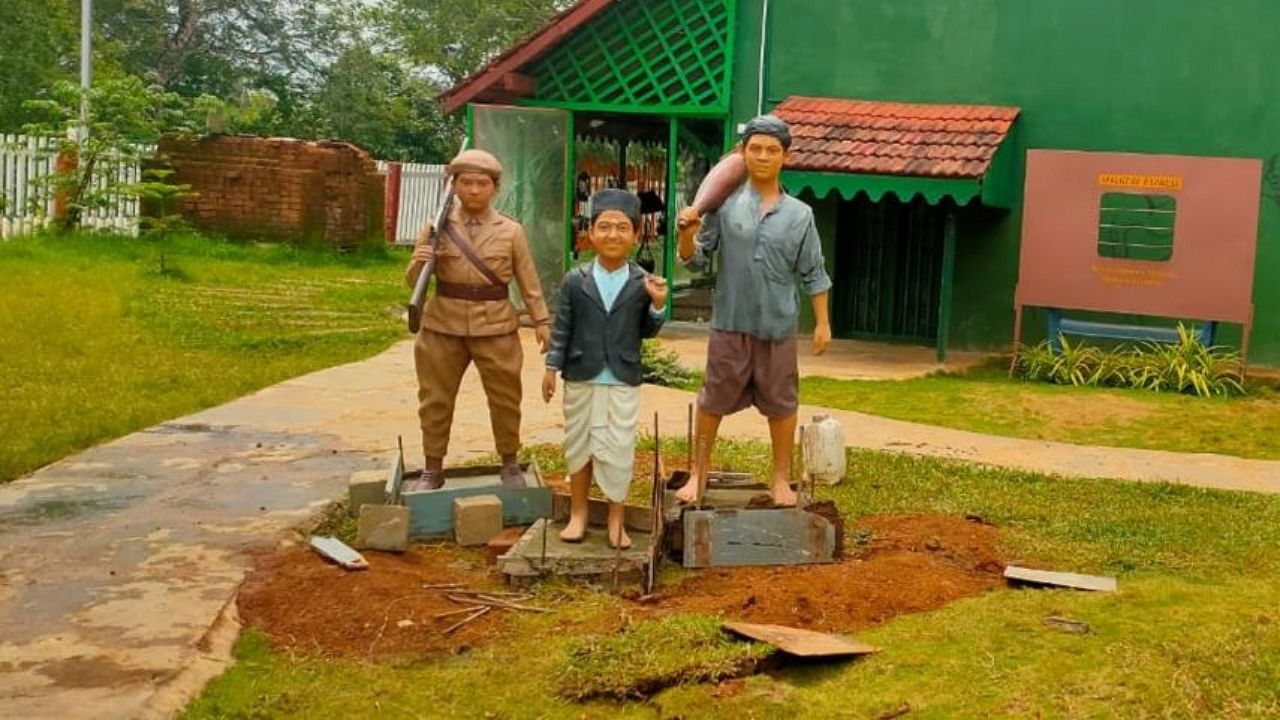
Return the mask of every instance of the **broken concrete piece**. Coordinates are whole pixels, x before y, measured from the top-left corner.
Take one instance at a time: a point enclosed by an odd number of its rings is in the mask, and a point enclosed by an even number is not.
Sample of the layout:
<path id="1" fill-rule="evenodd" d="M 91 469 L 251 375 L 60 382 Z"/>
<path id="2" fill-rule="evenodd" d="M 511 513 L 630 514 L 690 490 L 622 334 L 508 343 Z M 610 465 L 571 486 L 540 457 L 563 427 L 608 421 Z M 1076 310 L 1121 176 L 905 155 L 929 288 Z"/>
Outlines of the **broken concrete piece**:
<path id="1" fill-rule="evenodd" d="M 386 496 L 385 492 L 386 474 L 383 470 L 367 470 L 353 473 L 349 478 L 348 487 L 349 511 L 352 517 L 359 517 L 361 507 L 365 505 L 384 505 Z"/>
<path id="2" fill-rule="evenodd" d="M 348 570 L 363 570 L 369 567 L 367 561 L 357 552 L 335 537 L 329 537 L 311 536 L 310 545 L 316 552 L 338 564 Z"/>
<path id="3" fill-rule="evenodd" d="M 392 552 L 403 552 L 408 548 L 409 536 L 410 514 L 408 508 L 397 506 L 368 504 L 361 507 L 354 544 L 357 549 L 369 549 Z"/>
<path id="4" fill-rule="evenodd" d="M 731 633 L 767 644 L 791 655 L 802 657 L 845 657 L 877 653 L 879 648 L 838 636 L 785 626 L 731 622 L 722 624 L 723 629 Z"/>
<path id="5" fill-rule="evenodd" d="M 1106 576 L 1095 576 L 1072 573 L 1038 570 L 1014 566 L 1007 566 L 1003 575 L 1010 583 L 1050 587 L 1056 587 L 1103 592 L 1115 592 L 1117 588 L 1116 578 Z"/>
<path id="6" fill-rule="evenodd" d="M 458 544 L 465 547 L 485 545 L 503 530 L 503 502 L 497 495 L 479 495 L 475 496 L 454 498 L 453 505 L 455 540 Z"/>
<path id="7" fill-rule="evenodd" d="M 505 529 L 496 536 L 490 539 L 487 544 L 487 554 L 490 564 L 497 563 L 497 558 L 505 554 L 518 542 L 527 529 L 523 527 L 512 527 Z"/>

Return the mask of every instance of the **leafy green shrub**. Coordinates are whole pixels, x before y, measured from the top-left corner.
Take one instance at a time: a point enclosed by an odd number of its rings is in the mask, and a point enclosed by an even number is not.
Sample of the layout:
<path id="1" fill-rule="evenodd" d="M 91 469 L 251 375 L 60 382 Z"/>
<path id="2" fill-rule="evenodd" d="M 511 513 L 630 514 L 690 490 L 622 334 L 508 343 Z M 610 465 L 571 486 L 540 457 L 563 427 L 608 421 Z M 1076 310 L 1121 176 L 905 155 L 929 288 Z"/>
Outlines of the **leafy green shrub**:
<path id="1" fill-rule="evenodd" d="M 647 339 L 642 342 L 641 354 L 642 382 L 676 388 L 686 389 L 695 381 L 695 373 L 682 365 L 678 355 L 673 351 L 665 347 L 656 339 Z"/>
<path id="2" fill-rule="evenodd" d="M 1222 396 L 1245 393 L 1241 372 L 1243 366 L 1237 352 L 1218 346 L 1206 347 L 1191 330 L 1180 324 L 1178 328 L 1178 340 L 1172 343 L 1146 342 L 1136 346 L 1123 345 L 1107 350 L 1078 342 L 1073 344 L 1066 337 L 1060 336 L 1060 351 L 1054 352 L 1049 341 L 1021 349 L 1017 372 L 1022 379 L 1078 386 L 1122 387 L 1193 394 L 1201 397 Z"/>

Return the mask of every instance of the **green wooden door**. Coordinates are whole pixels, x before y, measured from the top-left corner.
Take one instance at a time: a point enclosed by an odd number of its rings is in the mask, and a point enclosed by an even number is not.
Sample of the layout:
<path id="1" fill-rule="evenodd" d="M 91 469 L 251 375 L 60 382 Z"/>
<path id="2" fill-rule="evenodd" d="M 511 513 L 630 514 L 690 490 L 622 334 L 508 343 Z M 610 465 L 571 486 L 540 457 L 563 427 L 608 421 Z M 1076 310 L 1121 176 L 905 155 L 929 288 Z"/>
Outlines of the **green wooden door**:
<path id="1" fill-rule="evenodd" d="M 832 320 L 834 334 L 838 337 L 881 339 L 931 343 L 936 341 L 944 247 L 945 207 L 928 205 L 921 197 L 905 204 L 888 194 L 874 203 L 864 196 L 841 204 L 837 224 Z"/>

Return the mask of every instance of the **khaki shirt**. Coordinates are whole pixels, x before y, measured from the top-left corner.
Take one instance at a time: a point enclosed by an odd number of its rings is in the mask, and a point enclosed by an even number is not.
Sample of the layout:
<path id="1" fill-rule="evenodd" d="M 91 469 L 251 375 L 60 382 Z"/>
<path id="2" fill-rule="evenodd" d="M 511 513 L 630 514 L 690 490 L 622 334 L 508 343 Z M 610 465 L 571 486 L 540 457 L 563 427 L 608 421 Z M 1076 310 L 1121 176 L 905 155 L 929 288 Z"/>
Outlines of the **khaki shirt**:
<path id="1" fill-rule="evenodd" d="M 536 325 L 547 325 L 550 320 L 524 230 L 520 223 L 491 209 L 469 226 L 460 206 L 455 204 L 449 219 L 460 236 L 468 238 L 476 253 L 501 280 L 508 283 L 514 278 L 518 283 L 528 313 Z M 507 334 L 517 330 L 520 322 L 511 300 L 476 301 L 432 296 L 426 302 L 421 328 L 442 334 L 479 337 Z M 442 234 L 437 243 L 435 273 L 439 281 L 471 285 L 490 285 L 489 281 L 457 248 L 447 234 Z M 413 287 L 424 263 L 411 261 L 405 276 L 406 284 Z M 431 227 L 427 223 L 418 234 L 417 244 L 427 243 Z"/>

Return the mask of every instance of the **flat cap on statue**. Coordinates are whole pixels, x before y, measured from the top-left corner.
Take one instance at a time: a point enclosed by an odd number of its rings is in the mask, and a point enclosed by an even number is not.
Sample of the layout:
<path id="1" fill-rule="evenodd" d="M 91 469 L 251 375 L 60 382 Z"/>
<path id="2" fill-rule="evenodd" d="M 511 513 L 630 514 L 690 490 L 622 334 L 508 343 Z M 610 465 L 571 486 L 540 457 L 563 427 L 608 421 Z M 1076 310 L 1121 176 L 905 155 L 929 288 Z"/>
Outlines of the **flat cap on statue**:
<path id="1" fill-rule="evenodd" d="M 503 170 L 501 163 L 489 152 L 478 149 L 467 149 L 458 154 L 447 166 L 447 171 L 449 175 L 455 176 L 462 173 L 481 173 L 489 176 L 496 181 L 500 180 Z"/>
<path id="2" fill-rule="evenodd" d="M 621 212 L 631 219 L 633 227 L 639 224 L 641 212 L 641 199 L 633 193 L 619 189 L 602 189 L 591 196 L 589 203 L 589 217 L 593 223 L 601 213 L 612 210 Z"/>
<path id="3" fill-rule="evenodd" d="M 764 135 L 776 138 L 780 142 L 784 149 L 789 149 L 792 143 L 792 139 L 789 126 L 785 121 L 772 113 L 755 117 L 747 123 L 741 135 L 741 139 L 745 142 L 755 135 Z"/>

